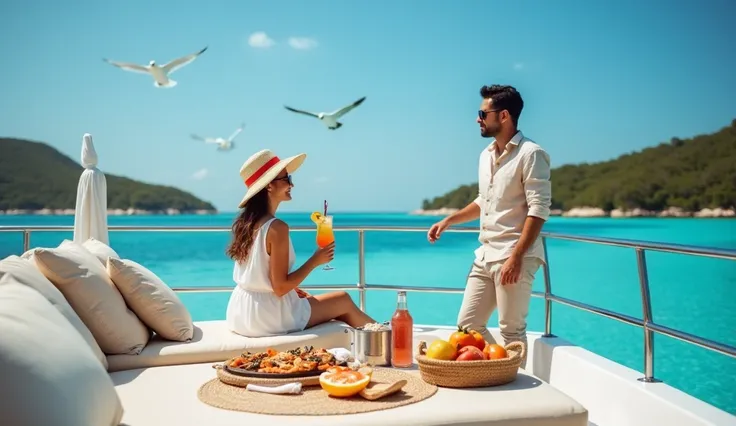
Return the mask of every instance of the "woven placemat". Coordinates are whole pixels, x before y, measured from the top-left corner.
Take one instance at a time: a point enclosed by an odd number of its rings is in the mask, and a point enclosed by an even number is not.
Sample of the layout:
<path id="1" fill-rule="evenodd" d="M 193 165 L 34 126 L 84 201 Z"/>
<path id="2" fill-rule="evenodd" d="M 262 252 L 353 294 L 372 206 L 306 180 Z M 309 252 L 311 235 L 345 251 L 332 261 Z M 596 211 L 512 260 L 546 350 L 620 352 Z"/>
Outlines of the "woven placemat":
<path id="1" fill-rule="evenodd" d="M 278 395 L 259 392 L 248 391 L 243 388 L 226 384 L 216 377 L 202 385 L 198 392 L 199 399 L 208 405 L 229 410 L 272 415 L 311 415 L 315 416 L 326 415 L 355 414 L 394 408 L 418 402 L 430 397 L 437 392 L 437 387 L 425 382 L 418 376 L 397 370 L 385 368 L 374 368 L 372 383 L 390 383 L 404 379 L 408 382 L 399 392 L 374 401 L 369 401 L 358 395 L 347 398 L 330 397 L 320 386 L 303 387 L 300 395 Z"/>

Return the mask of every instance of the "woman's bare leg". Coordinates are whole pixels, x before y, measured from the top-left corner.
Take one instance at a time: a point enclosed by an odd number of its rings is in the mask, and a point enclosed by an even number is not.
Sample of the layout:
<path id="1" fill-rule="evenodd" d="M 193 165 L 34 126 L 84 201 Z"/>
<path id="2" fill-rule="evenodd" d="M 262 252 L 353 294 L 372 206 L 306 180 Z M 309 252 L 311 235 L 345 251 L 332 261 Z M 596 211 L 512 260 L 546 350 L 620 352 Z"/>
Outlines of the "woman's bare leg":
<path id="1" fill-rule="evenodd" d="M 337 291 L 314 296 L 308 296 L 307 298 L 311 306 L 311 315 L 306 327 L 311 327 L 335 319 L 342 321 L 353 327 L 358 327 L 366 324 L 375 322 L 372 318 L 359 309 L 347 292 L 341 291 Z"/>

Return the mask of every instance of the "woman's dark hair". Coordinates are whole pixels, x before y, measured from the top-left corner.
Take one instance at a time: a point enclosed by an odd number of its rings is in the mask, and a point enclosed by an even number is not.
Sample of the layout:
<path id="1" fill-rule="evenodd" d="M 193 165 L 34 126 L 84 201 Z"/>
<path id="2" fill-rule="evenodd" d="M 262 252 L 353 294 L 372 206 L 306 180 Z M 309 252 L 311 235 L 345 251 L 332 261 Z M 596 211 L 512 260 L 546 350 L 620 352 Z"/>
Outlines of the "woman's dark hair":
<path id="1" fill-rule="evenodd" d="M 269 209 L 268 196 L 268 191 L 264 188 L 249 199 L 243 209 L 234 222 L 232 226 L 232 239 L 230 244 L 226 250 L 226 254 L 232 259 L 238 262 L 242 262 L 246 260 L 252 247 L 258 224 L 263 217 L 268 214 Z"/>

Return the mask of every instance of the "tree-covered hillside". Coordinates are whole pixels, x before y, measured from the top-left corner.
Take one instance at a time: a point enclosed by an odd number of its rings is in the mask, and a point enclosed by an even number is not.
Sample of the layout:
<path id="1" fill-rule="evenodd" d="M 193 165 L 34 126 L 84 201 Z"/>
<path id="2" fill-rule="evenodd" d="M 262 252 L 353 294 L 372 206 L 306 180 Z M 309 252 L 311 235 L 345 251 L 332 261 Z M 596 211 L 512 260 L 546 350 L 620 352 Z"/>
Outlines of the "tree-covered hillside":
<path id="1" fill-rule="evenodd" d="M 634 153 L 623 155 L 613 160 L 591 164 L 567 165 L 553 169 L 551 177 L 554 209 L 568 210 L 575 207 L 599 207 L 608 212 L 616 208 L 627 210 L 638 208 L 655 211 L 665 210 L 670 207 L 678 207 L 688 211 L 695 211 L 705 208 L 732 208 L 736 206 L 736 118 L 730 125 L 712 134 L 699 135 L 691 139 L 674 138 L 669 142 Z M 462 208 L 477 196 L 477 183 L 463 186 L 431 200 L 424 200 L 422 208 L 427 210 L 445 207 Z"/>
<path id="2" fill-rule="evenodd" d="M 77 185 L 83 168 L 77 163 L 45 143 L 0 137 L 0 210 L 19 209 L 29 210 L 50 209 L 75 209 Z M 108 196 L 108 209 L 125 209 L 132 208 L 150 211 L 164 211 L 170 208 L 186 211 L 205 210 L 216 211 L 213 205 L 197 198 L 191 194 L 173 187 L 148 184 L 106 173 Z"/>

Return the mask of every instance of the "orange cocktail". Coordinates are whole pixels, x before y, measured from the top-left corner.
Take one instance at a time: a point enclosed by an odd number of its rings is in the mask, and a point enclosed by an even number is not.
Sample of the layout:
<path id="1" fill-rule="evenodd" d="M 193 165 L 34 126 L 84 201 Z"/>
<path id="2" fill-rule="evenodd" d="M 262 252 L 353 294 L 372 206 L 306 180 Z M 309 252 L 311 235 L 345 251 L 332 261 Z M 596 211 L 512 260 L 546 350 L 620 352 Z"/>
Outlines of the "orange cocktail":
<path id="1" fill-rule="evenodd" d="M 317 225 L 316 243 L 319 248 L 323 248 L 334 242 L 333 221 L 333 217 L 316 212 L 313 212 L 311 216 L 312 221 Z M 330 270 L 335 269 L 326 263 L 322 270 Z"/>
<path id="2" fill-rule="evenodd" d="M 322 248 L 334 242 L 334 236 L 332 224 L 332 216 L 323 216 L 322 220 L 317 225 L 317 232 L 316 241 L 318 246 Z"/>

